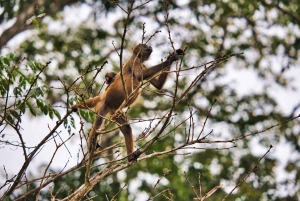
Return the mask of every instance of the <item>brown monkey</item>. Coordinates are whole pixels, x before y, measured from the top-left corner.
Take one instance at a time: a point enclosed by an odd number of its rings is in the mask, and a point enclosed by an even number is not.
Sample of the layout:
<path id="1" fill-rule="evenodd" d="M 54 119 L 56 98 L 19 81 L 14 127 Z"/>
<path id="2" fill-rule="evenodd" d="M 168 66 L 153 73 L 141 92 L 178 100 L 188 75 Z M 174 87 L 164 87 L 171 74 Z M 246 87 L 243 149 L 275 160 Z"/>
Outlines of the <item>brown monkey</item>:
<path id="1" fill-rule="evenodd" d="M 112 71 L 107 73 L 106 73 L 105 78 L 105 82 L 108 86 L 109 85 L 114 81 L 115 77 L 117 74 L 117 73 Z"/>
<path id="2" fill-rule="evenodd" d="M 148 68 L 142 63 L 150 57 L 153 48 L 144 44 L 139 44 L 134 48 L 132 56 L 129 59 L 123 66 L 123 77 L 128 96 L 128 100 L 125 105 L 125 107 L 130 107 L 136 100 L 140 93 L 138 88 L 143 81 L 149 81 L 152 85 L 158 89 L 162 88 L 169 73 L 163 72 L 169 70 L 173 62 L 179 59 L 178 52 L 169 55 L 166 61 L 152 67 Z M 114 114 L 125 100 L 125 93 L 123 89 L 122 80 L 120 74 L 109 74 L 106 78 L 107 82 L 110 84 L 106 91 L 101 95 L 93 98 L 81 103 L 78 103 L 72 106 L 73 112 L 80 108 L 83 109 L 94 108 L 96 115 L 95 121 L 89 135 L 88 145 L 91 150 L 96 144 L 96 135 L 97 131 L 101 126 L 103 122 L 103 118 L 108 114 Z M 126 121 L 124 115 L 115 115 L 113 119 L 120 125 L 120 129 L 124 136 L 126 148 L 127 149 L 128 161 L 136 161 L 140 154 L 138 150 L 134 153 L 134 140 L 131 127 Z M 161 75 L 155 76 L 160 73 Z"/>

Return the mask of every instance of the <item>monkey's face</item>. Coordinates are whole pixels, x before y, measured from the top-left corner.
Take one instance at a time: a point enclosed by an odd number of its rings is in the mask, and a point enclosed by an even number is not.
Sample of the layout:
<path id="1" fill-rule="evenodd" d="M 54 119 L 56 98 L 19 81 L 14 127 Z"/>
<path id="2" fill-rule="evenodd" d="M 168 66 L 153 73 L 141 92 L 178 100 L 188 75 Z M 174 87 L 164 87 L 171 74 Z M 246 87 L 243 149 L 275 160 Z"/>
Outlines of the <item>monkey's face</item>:
<path id="1" fill-rule="evenodd" d="M 150 56 L 153 50 L 152 51 L 152 47 L 145 44 L 140 44 L 136 46 L 134 50 L 134 54 L 138 56 L 138 59 L 139 57 L 142 61 L 146 61 Z"/>

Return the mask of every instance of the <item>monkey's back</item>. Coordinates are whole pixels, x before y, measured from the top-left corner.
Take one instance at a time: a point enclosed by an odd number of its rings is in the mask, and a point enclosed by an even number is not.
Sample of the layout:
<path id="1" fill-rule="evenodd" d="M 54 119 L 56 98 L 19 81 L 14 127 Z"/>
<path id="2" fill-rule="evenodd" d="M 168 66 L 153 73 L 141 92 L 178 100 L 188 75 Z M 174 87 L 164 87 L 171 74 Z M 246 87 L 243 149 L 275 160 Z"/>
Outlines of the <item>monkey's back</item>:
<path id="1" fill-rule="evenodd" d="M 125 100 L 125 95 L 124 88 L 122 82 L 122 80 L 120 74 L 117 74 L 114 81 L 113 81 L 102 96 L 105 100 L 104 100 L 106 105 L 107 104 L 111 110 L 117 110 Z M 131 105 L 135 102 L 139 95 L 139 90 L 135 90 L 139 87 L 139 82 L 135 76 L 128 72 L 124 72 L 124 76 L 123 76 L 125 83 L 125 84 L 127 91 L 128 97 L 128 101 L 125 107 L 129 107 Z"/>

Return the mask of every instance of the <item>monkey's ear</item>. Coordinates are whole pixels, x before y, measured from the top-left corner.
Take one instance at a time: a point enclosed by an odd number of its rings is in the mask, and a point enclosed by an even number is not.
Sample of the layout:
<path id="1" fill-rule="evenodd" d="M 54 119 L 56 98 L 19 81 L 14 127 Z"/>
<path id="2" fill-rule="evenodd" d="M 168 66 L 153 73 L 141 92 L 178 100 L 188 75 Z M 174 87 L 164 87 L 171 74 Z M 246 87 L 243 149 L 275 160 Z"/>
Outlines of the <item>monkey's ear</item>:
<path id="1" fill-rule="evenodd" d="M 177 55 L 185 55 L 184 51 L 181 49 L 177 49 L 176 52 Z"/>

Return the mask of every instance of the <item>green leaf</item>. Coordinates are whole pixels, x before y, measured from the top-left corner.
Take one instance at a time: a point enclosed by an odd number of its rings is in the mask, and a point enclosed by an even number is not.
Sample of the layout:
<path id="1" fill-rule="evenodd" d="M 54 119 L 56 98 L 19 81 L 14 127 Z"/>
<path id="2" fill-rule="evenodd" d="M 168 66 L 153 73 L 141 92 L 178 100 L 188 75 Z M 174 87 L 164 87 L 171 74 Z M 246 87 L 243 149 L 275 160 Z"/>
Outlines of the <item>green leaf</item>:
<path id="1" fill-rule="evenodd" d="M 41 103 L 41 108 L 42 112 L 46 115 L 48 115 L 49 109 L 48 111 L 48 107 L 42 100 Z"/>
<path id="2" fill-rule="evenodd" d="M 75 128 L 76 128 L 75 125 L 75 121 L 73 116 L 70 116 L 71 124 L 72 127 Z"/>
<path id="3" fill-rule="evenodd" d="M 41 92 L 41 96 L 45 96 L 43 95 L 48 92 L 48 87 L 46 86 L 43 86 L 39 87 L 39 88 Z"/>
<path id="4" fill-rule="evenodd" d="M 37 87 L 35 91 L 36 95 L 36 97 L 43 96 L 44 94 L 42 89 L 40 88 L 42 87 Z"/>
<path id="5" fill-rule="evenodd" d="M 28 107 L 30 111 L 33 116 L 36 116 L 36 114 L 35 110 L 29 102 L 27 100 L 26 104 Z"/>
<path id="6" fill-rule="evenodd" d="M 4 96 L 7 92 L 6 87 L 3 83 L 3 85 L 0 85 L 0 90 L 1 96 Z"/>
<path id="7" fill-rule="evenodd" d="M 4 56 L 3 61 L 7 66 L 10 66 L 10 62 L 9 58 L 5 57 Z"/>
<path id="8" fill-rule="evenodd" d="M 82 110 L 80 110 L 80 115 L 85 119 L 89 121 L 93 121 L 94 119 L 94 112 L 90 111 Z"/>
<path id="9" fill-rule="evenodd" d="M 36 28 L 39 29 L 39 22 L 35 19 L 32 20 L 32 21 Z"/>
<path id="10" fill-rule="evenodd" d="M 27 46 L 25 44 L 21 44 L 20 47 L 20 49 L 25 49 Z"/>
<path id="11" fill-rule="evenodd" d="M 70 136 L 72 129 L 71 131 L 71 126 L 68 125 L 68 132 Z"/>
<path id="12" fill-rule="evenodd" d="M 23 101 L 19 100 L 17 106 L 18 104 L 18 110 L 19 108 L 23 115 L 25 113 L 26 107 L 25 109 L 25 104 L 23 104 Z"/>
<path id="13" fill-rule="evenodd" d="M 41 109 L 42 105 L 41 101 L 38 99 L 36 99 L 36 103 L 38 108 Z"/>
<path id="14" fill-rule="evenodd" d="M 49 109 L 49 115 L 52 120 L 53 118 L 53 114 L 54 114 L 52 109 L 50 107 Z"/>
<path id="15" fill-rule="evenodd" d="M 7 59 L 8 57 L 11 61 L 15 61 L 16 57 L 14 53 L 12 52 L 11 52 L 7 54 Z"/>
<path id="16" fill-rule="evenodd" d="M 68 124 L 68 120 L 66 118 L 63 123 L 65 129 L 66 127 L 67 129 Z"/>
<path id="17" fill-rule="evenodd" d="M 53 111 L 56 117 L 60 120 L 61 120 L 61 118 L 60 114 L 57 110 L 53 109 Z"/>
<path id="18" fill-rule="evenodd" d="M 37 88 L 32 88 L 30 92 L 29 90 L 28 97 L 34 98 L 37 97 L 37 93 L 36 92 Z"/>
<path id="19" fill-rule="evenodd" d="M 14 120 L 13 122 L 14 118 L 11 117 L 11 115 L 7 115 L 7 118 L 6 116 L 7 121 L 8 121 L 12 124 L 14 124 Z"/>
<path id="20" fill-rule="evenodd" d="M 43 14 L 40 14 L 36 17 L 39 18 L 46 16 L 46 13 L 41 13 Z"/>
<path id="21" fill-rule="evenodd" d="M 26 88 L 27 80 L 25 76 L 23 75 L 22 74 L 19 78 L 19 87 L 23 88 L 25 91 Z"/>
<path id="22" fill-rule="evenodd" d="M 48 88 L 45 86 L 40 86 L 42 87 L 38 87 L 32 88 L 33 89 L 29 92 L 29 96 L 38 97 L 43 97 L 46 92 L 47 94 Z"/>
<path id="23" fill-rule="evenodd" d="M 13 93 L 16 97 L 21 96 L 21 94 L 22 90 L 18 87 L 16 87 L 13 89 Z"/>
<path id="24" fill-rule="evenodd" d="M 35 74 L 36 71 L 41 69 L 42 64 L 40 62 L 34 61 L 29 61 L 27 64 L 27 65 Z"/>
<path id="25" fill-rule="evenodd" d="M 20 117 L 19 113 L 14 110 L 10 113 L 16 118 L 19 119 Z"/>

